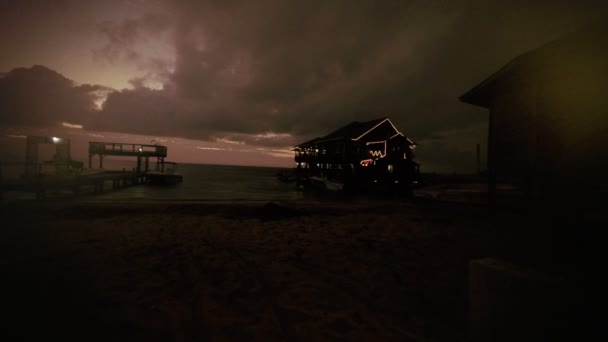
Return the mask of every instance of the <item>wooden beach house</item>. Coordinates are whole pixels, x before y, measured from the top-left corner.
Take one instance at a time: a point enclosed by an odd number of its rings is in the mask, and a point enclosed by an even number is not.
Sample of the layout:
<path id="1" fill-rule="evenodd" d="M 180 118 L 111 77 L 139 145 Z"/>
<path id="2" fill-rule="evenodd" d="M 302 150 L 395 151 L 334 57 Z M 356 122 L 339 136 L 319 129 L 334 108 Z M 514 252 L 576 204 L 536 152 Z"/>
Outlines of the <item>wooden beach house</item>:
<path id="1" fill-rule="evenodd" d="M 366 122 L 353 122 L 324 136 L 313 139 L 297 145 L 294 149 L 298 172 L 306 175 L 313 179 L 324 181 L 326 186 L 341 188 L 342 185 L 348 188 L 364 188 L 374 184 L 379 186 L 395 188 L 404 187 L 408 188 L 415 177 L 418 165 L 414 161 L 414 149 L 417 145 L 396 128 L 389 118 L 386 117 Z"/>
<path id="2" fill-rule="evenodd" d="M 547 197 L 557 193 L 606 192 L 608 185 L 605 168 L 608 163 L 608 154 L 605 150 L 608 142 L 608 24 L 598 23 L 583 30 L 566 35 L 559 39 L 515 58 L 501 69 L 460 97 L 461 101 L 489 109 L 488 159 L 489 189 L 491 196 L 495 191 L 497 181 L 517 185 L 533 198 Z"/>

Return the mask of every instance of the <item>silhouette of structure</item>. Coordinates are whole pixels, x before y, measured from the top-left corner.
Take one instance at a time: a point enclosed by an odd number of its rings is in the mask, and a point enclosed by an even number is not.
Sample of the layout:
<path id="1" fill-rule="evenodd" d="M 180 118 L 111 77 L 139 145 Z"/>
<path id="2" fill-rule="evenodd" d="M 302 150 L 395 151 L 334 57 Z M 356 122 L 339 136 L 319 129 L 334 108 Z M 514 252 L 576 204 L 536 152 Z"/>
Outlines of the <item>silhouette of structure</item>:
<path id="1" fill-rule="evenodd" d="M 37 177 L 40 173 L 40 169 L 42 165 L 39 159 L 39 145 L 44 144 L 53 144 L 55 147 L 55 154 L 53 160 L 45 163 L 48 164 L 54 164 L 57 174 L 66 174 L 71 166 L 70 140 L 57 137 L 37 136 L 26 136 L 26 157 L 24 175 L 26 178 Z"/>
<path id="2" fill-rule="evenodd" d="M 353 122 L 327 135 L 297 145 L 294 149 L 298 172 L 305 175 L 310 179 L 324 182 L 326 187 L 334 187 L 339 190 L 342 185 L 347 188 L 364 188 L 372 183 L 394 188 L 403 187 L 409 188 L 417 173 L 418 165 L 414 161 L 414 149 L 416 144 L 399 131 L 387 117 L 365 122 Z"/>
<path id="3" fill-rule="evenodd" d="M 93 156 L 97 155 L 99 159 L 99 168 L 103 168 L 103 160 L 105 156 L 116 156 L 137 157 L 137 166 L 135 173 L 140 181 L 154 184 L 173 185 L 182 181 L 183 177 L 175 172 L 178 163 L 164 161 L 167 156 L 167 147 L 160 145 L 151 145 L 123 143 L 99 142 L 89 142 L 89 168 L 92 167 Z M 150 169 L 149 158 L 156 158 L 156 167 L 152 170 Z"/>
<path id="4" fill-rule="evenodd" d="M 520 186 L 531 198 L 547 197 L 554 193 L 606 191 L 608 187 L 603 166 L 608 164 L 605 148 L 608 142 L 608 95 L 608 32 L 606 23 L 597 23 L 583 30 L 566 35 L 557 40 L 517 57 L 493 75 L 460 97 L 461 101 L 486 108 L 490 111 L 488 142 L 488 166 L 490 199 L 494 197 L 497 182 L 505 182 Z"/>
<path id="5" fill-rule="evenodd" d="M 71 192 L 76 195 L 88 190 L 97 193 L 102 193 L 107 182 L 111 182 L 113 189 L 144 183 L 169 184 L 175 184 L 182 181 L 182 176 L 171 171 L 175 169 L 176 163 L 166 162 L 167 146 L 118 143 L 89 142 L 89 170 L 82 171 L 83 162 L 71 160 L 69 139 L 64 139 L 56 137 L 28 136 L 26 142 L 26 155 L 25 162 L 0 162 L 0 200 L 3 200 L 3 192 L 33 192 L 38 199 L 46 198 L 48 192 Z M 99 156 L 99 167 L 103 169 L 103 157 L 108 156 L 124 156 L 137 157 L 137 169 L 132 171 L 115 171 L 91 170 L 92 162 L 95 155 Z M 41 163 L 38 159 L 38 148 L 40 144 L 52 144 L 56 145 L 56 152 L 52 160 Z M 24 173 L 20 179 L 8 179 L 3 176 L 2 167 L 24 166 Z M 41 173 L 41 165 L 50 165 L 55 166 L 55 173 Z M 149 167 L 149 157 L 156 158 L 157 163 L 154 172 Z M 165 171 L 165 164 L 169 165 Z"/>
<path id="6" fill-rule="evenodd" d="M 103 168 L 103 160 L 105 156 L 120 156 L 137 157 L 137 168 L 136 173 L 138 174 L 149 171 L 149 158 L 152 157 L 157 159 L 157 166 L 164 172 L 164 159 L 167 155 L 167 147 L 159 145 L 149 145 L 122 143 L 100 142 L 89 142 L 89 168 L 92 168 L 92 161 L 94 156 L 97 155 L 99 159 L 99 168 Z M 142 166 L 142 160 L 144 163 Z"/>

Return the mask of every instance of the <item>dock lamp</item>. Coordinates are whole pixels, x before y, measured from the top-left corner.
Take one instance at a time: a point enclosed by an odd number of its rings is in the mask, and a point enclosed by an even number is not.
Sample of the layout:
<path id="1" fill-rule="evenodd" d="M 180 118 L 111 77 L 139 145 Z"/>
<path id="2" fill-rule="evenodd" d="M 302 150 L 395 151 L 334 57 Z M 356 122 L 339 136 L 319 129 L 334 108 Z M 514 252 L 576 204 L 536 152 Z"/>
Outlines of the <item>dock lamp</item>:
<path id="1" fill-rule="evenodd" d="M 49 140 L 55 145 L 56 152 L 55 159 L 59 166 L 61 165 L 62 172 L 67 173 L 70 167 L 71 163 L 71 148 L 70 139 L 65 139 L 53 136 Z M 48 138 L 46 138 L 46 142 L 49 142 Z"/>
<path id="2" fill-rule="evenodd" d="M 138 150 L 137 161 L 137 170 L 136 168 L 137 175 L 140 175 L 141 173 L 141 161 L 142 157 L 143 147 L 139 146 L 137 150 Z"/>

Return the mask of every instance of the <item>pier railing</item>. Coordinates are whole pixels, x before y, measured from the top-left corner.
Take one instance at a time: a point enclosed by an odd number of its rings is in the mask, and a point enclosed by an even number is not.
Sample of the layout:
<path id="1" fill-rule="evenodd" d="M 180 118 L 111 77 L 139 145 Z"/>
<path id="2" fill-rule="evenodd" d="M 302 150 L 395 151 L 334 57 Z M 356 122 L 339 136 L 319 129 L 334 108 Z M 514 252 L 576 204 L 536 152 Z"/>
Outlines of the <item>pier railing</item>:
<path id="1" fill-rule="evenodd" d="M 133 144 L 127 143 L 97 142 L 89 142 L 89 154 L 96 155 L 131 156 L 153 157 L 164 158 L 167 156 L 167 147 L 160 145 Z"/>
<path id="2" fill-rule="evenodd" d="M 164 159 L 167 155 L 167 147 L 160 145 L 133 144 L 129 143 L 97 142 L 89 142 L 89 168 L 92 168 L 92 164 L 93 156 L 98 155 L 99 157 L 99 168 L 103 168 L 103 158 L 106 156 L 128 156 L 137 158 L 137 173 L 147 172 L 149 169 L 149 158 L 152 157 L 157 159 L 157 164 L 163 164 Z M 144 162 L 144 165 L 142 169 L 142 158 Z"/>

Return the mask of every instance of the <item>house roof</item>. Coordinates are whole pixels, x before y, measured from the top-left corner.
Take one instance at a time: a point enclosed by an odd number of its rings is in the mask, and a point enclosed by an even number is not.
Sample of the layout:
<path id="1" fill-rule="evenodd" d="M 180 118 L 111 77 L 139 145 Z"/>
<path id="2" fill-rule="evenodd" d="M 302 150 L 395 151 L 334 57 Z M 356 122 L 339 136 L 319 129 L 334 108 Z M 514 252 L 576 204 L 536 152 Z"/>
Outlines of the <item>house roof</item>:
<path id="1" fill-rule="evenodd" d="M 302 147 L 324 142 L 338 140 L 350 140 L 357 141 L 387 121 L 396 132 L 396 135 L 404 135 L 397 130 L 388 117 L 383 117 L 374 120 L 363 122 L 354 121 L 322 137 L 315 138 L 295 146 L 298 147 Z M 414 144 L 414 143 L 409 140 L 407 140 Z"/>
<path id="2" fill-rule="evenodd" d="M 506 75 L 511 73 L 525 63 L 530 51 L 515 58 L 489 77 L 461 96 L 459 98 L 460 101 L 485 108 L 489 108 L 492 100 L 492 95 L 498 82 Z"/>
<path id="3" fill-rule="evenodd" d="M 601 22 L 597 22 L 581 30 L 567 34 L 538 48 L 524 53 L 516 57 L 496 72 L 467 92 L 458 98 L 462 101 L 467 103 L 487 108 L 492 104 L 494 92 L 495 93 L 500 82 L 509 77 L 514 77 L 523 82 L 528 79 L 527 75 L 532 72 L 538 72 L 548 60 L 555 59 L 559 60 L 562 65 L 579 57 L 584 54 L 591 55 L 598 55 L 598 49 L 605 49 L 608 42 L 606 38 L 608 34 L 608 24 Z"/>
<path id="4" fill-rule="evenodd" d="M 355 121 L 329 134 L 322 138 L 323 141 L 338 139 L 355 139 L 376 127 L 383 122 L 389 119 L 386 117 L 381 118 L 365 122 L 361 122 Z"/>
<path id="5" fill-rule="evenodd" d="M 302 147 L 310 145 L 312 145 L 322 139 L 321 137 L 317 137 L 315 138 L 314 138 L 305 142 L 301 143 L 298 145 L 296 145 L 296 149 L 298 147 Z"/>

